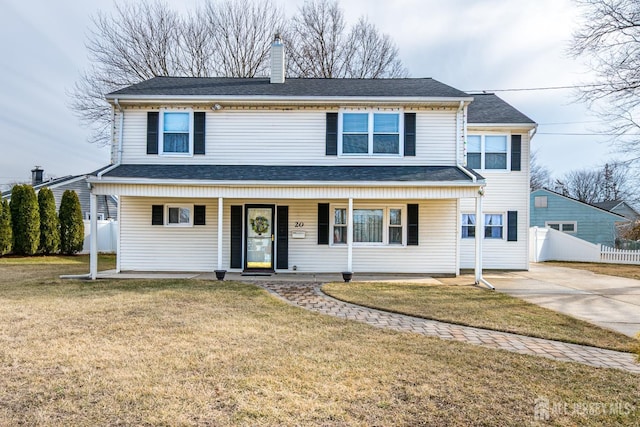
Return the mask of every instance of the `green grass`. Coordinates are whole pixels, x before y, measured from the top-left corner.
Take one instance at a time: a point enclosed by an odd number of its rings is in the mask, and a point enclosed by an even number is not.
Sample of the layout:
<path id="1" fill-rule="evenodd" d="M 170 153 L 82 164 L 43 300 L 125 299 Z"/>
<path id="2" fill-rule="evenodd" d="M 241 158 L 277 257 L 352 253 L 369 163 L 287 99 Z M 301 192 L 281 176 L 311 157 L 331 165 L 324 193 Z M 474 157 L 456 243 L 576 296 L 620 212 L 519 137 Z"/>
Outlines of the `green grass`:
<path id="1" fill-rule="evenodd" d="M 605 329 L 502 293 L 494 292 L 472 286 L 423 284 L 417 283 L 383 283 L 356 282 L 352 283 L 333 283 L 325 285 L 323 289 L 326 293 L 336 298 L 353 303 L 415 316 L 472 326 L 538 337 L 625 351 L 632 351 L 636 348 L 637 340 L 622 334 Z"/>
<path id="2" fill-rule="evenodd" d="M 382 330 L 359 323 L 316 314 L 288 305 L 257 287 L 235 282 L 184 280 L 137 280 L 63 281 L 58 275 L 87 272 L 86 264 L 29 265 L 0 262 L 0 425 L 248 425 L 409 425 L 534 425 L 534 403 L 543 396 L 553 405 L 592 404 L 634 409 L 628 412 L 551 412 L 550 422 L 556 425 L 634 425 L 640 416 L 640 375 L 506 352 L 411 334 Z"/>

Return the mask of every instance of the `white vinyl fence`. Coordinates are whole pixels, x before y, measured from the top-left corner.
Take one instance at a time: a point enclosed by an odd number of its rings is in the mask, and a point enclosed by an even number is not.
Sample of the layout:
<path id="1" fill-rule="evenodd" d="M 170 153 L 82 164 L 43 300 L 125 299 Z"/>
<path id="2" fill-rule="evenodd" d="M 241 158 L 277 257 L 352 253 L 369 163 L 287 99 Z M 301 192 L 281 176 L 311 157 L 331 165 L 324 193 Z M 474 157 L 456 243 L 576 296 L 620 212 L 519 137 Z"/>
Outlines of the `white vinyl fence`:
<path id="1" fill-rule="evenodd" d="M 107 253 L 117 253 L 118 221 L 110 220 L 97 220 L 98 238 L 98 252 Z M 85 235 L 82 253 L 90 253 L 90 238 L 91 226 L 89 220 L 84 220 L 84 233 Z"/>
<path id="2" fill-rule="evenodd" d="M 550 228 L 530 227 L 530 262 L 541 262 L 550 260 L 559 261 L 594 262 L 624 264 L 640 264 L 640 251 L 622 250 L 588 242 L 565 233 Z"/>

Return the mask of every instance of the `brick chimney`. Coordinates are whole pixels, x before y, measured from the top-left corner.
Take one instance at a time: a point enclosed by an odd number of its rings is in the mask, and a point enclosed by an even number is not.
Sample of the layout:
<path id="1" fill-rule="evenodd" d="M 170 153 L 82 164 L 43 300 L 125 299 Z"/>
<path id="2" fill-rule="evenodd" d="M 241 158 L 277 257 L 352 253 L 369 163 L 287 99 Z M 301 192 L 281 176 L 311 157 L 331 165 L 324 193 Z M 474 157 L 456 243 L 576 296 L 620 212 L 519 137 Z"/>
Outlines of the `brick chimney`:
<path id="1" fill-rule="evenodd" d="M 274 40 L 271 46 L 271 67 L 270 82 L 273 83 L 281 84 L 285 82 L 285 63 L 284 46 L 280 34 L 276 33 L 274 37 Z"/>
<path id="2" fill-rule="evenodd" d="M 43 183 L 43 173 L 44 171 L 39 166 L 35 166 L 34 169 L 31 170 L 32 174 L 32 186 L 35 186 Z"/>

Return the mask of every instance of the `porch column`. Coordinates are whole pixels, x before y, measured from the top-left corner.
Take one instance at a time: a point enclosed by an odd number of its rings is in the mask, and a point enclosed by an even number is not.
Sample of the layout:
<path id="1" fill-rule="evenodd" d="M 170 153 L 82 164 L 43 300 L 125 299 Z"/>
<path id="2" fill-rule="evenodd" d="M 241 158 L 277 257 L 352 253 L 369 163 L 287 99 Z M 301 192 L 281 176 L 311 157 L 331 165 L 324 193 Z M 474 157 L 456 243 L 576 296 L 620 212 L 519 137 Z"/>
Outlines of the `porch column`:
<path id="1" fill-rule="evenodd" d="M 222 256 L 223 246 L 223 198 L 219 196 L 218 201 L 218 228 L 217 233 L 218 233 L 217 256 L 217 269 L 222 271 L 222 266 L 223 260 Z"/>
<path id="2" fill-rule="evenodd" d="M 482 195 L 476 197 L 476 211 L 475 215 L 476 219 L 475 228 L 475 283 L 477 284 L 481 282 L 482 276 L 482 246 L 484 229 L 483 225 L 482 210 Z"/>
<path id="3" fill-rule="evenodd" d="M 97 277 L 98 266 L 97 263 L 97 236 L 98 232 L 97 227 L 97 195 L 90 191 L 90 276 L 91 280 L 95 280 Z"/>
<path id="4" fill-rule="evenodd" d="M 353 199 L 349 197 L 348 206 L 348 211 L 347 216 L 348 220 L 347 225 L 347 272 L 353 272 L 352 263 L 353 236 Z"/>

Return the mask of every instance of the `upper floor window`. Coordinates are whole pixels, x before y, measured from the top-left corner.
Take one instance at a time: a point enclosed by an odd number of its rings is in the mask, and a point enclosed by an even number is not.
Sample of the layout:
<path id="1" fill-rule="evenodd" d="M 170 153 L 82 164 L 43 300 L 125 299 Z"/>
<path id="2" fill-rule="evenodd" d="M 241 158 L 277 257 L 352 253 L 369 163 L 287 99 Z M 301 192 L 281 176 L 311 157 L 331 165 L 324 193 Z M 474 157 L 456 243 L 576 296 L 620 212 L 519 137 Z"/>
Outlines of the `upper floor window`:
<path id="1" fill-rule="evenodd" d="M 508 139 L 507 135 L 468 135 L 467 140 L 467 166 L 472 169 L 507 170 Z"/>
<path id="2" fill-rule="evenodd" d="M 176 155 L 188 155 L 192 154 L 193 140 L 192 121 L 191 112 L 173 112 L 165 111 L 160 114 L 160 146 L 163 154 Z"/>
<path id="3" fill-rule="evenodd" d="M 401 132 L 403 116 L 397 112 L 357 112 L 345 112 L 341 113 L 340 154 L 347 155 L 402 155 L 402 136 Z"/>

